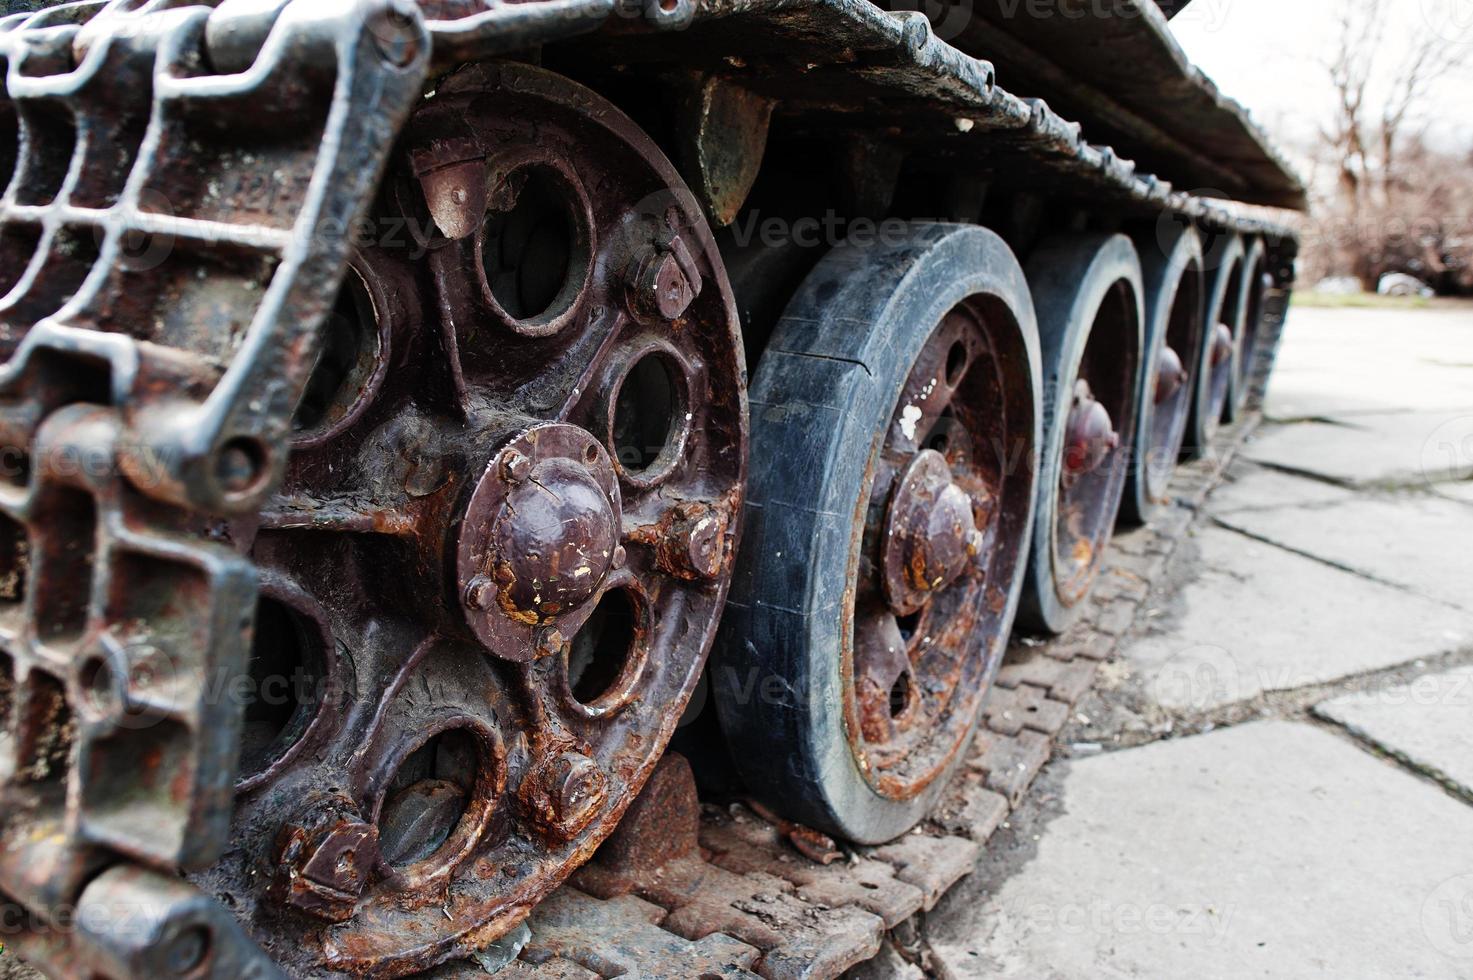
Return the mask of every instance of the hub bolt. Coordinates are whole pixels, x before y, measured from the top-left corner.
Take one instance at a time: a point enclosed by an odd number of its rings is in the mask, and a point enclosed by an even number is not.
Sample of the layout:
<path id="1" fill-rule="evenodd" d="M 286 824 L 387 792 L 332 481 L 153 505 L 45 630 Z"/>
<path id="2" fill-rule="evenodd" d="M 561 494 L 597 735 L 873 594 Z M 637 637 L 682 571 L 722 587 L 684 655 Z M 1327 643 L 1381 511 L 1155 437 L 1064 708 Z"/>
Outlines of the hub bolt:
<path id="1" fill-rule="evenodd" d="M 341 922 L 352 918 L 357 901 L 379 859 L 378 828 L 365 822 L 346 805 L 329 805 L 283 826 L 276 839 L 275 858 L 276 874 L 269 891 L 270 896 L 279 902 L 326 921 Z"/>
<path id="2" fill-rule="evenodd" d="M 512 448 L 502 456 L 500 462 L 500 472 L 503 479 L 508 483 L 517 484 L 524 482 L 530 474 L 532 466 L 531 461 L 526 455 Z"/>
<path id="3" fill-rule="evenodd" d="M 1120 444 L 1119 434 L 1114 430 L 1112 420 L 1106 407 L 1095 398 L 1087 381 L 1080 379 L 1076 384 L 1073 405 L 1066 424 L 1064 461 L 1065 475 L 1070 478 L 1077 478 L 1095 470 Z"/>
<path id="4" fill-rule="evenodd" d="M 685 580 L 712 579 L 719 575 L 725 553 L 726 516 L 720 509 L 704 502 L 691 502 L 678 506 L 659 530 L 656 545 L 656 561 L 661 570 Z"/>
<path id="5" fill-rule="evenodd" d="M 525 779 L 519 794 L 531 820 L 551 838 L 561 841 L 568 841 L 584 830 L 596 817 L 607 796 L 607 779 L 594 761 L 577 752 L 567 751 L 545 758 Z"/>
<path id="6" fill-rule="evenodd" d="M 484 611 L 490 610 L 495 604 L 496 585 L 491 579 L 484 577 L 477 577 L 468 584 L 465 591 L 464 601 L 465 605 L 473 610 Z"/>
<path id="7" fill-rule="evenodd" d="M 654 239 L 641 250 L 630 267 L 628 277 L 628 298 L 631 311 L 637 316 L 656 319 L 675 320 L 684 315 L 702 290 L 701 268 L 673 224 L 677 219 L 667 215 Z"/>
<path id="8" fill-rule="evenodd" d="M 632 283 L 630 300 L 636 314 L 674 321 L 684 314 L 696 296 L 683 271 L 673 255 L 666 253 L 652 252 L 639 263 Z"/>
<path id="9" fill-rule="evenodd" d="M 1212 366 L 1217 367 L 1225 363 L 1231 358 L 1233 351 L 1233 338 L 1231 329 L 1225 324 L 1220 323 L 1215 326 L 1213 333 Z"/>
<path id="10" fill-rule="evenodd" d="M 1186 374 L 1180 356 L 1170 346 L 1163 346 L 1158 358 L 1155 394 L 1155 403 L 1160 404 L 1166 402 L 1179 392 L 1185 384 Z"/>
<path id="11" fill-rule="evenodd" d="M 562 653 L 568 646 L 568 641 L 558 628 L 548 628 L 542 632 L 538 638 L 536 653 L 537 658 L 541 659 Z"/>

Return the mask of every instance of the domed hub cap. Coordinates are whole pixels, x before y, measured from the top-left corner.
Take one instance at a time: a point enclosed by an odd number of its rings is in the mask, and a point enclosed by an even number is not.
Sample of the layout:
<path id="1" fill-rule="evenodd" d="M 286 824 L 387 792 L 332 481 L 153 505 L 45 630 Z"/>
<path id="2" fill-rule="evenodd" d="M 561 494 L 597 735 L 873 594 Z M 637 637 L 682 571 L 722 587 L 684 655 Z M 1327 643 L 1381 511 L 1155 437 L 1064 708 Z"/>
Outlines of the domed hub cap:
<path id="1" fill-rule="evenodd" d="M 1114 429 L 1112 420 L 1104 404 L 1096 400 L 1088 382 L 1081 379 L 1076 383 L 1073 405 L 1067 422 L 1065 451 L 1063 461 L 1066 480 L 1076 479 L 1095 470 L 1120 444 L 1120 437 Z"/>
<path id="2" fill-rule="evenodd" d="M 1163 346 L 1158 356 L 1154 397 L 1157 404 L 1164 404 L 1181 391 L 1186 380 L 1186 372 L 1180 357 L 1174 349 L 1168 346 Z"/>
<path id="3" fill-rule="evenodd" d="M 890 503 L 883 533 L 883 586 L 891 608 L 901 616 L 916 612 L 936 593 L 952 584 L 974 561 L 982 548 L 983 536 L 976 526 L 971 497 L 953 482 L 951 468 L 941 453 L 926 449 L 915 456 L 902 475 Z"/>
<path id="4" fill-rule="evenodd" d="M 1231 328 L 1226 324 L 1218 323 L 1213 330 L 1213 343 L 1211 359 L 1213 367 L 1219 367 L 1229 361 L 1233 352 L 1233 338 Z"/>
<path id="5" fill-rule="evenodd" d="M 563 636 L 571 636 L 591 612 L 590 604 L 608 572 L 620 562 L 621 502 L 612 461 L 597 440 L 582 428 L 552 422 L 530 428 L 509 441 L 488 464 L 466 508 L 459 533 L 458 580 L 468 624 L 490 651 L 508 661 L 525 662 L 559 651 Z"/>

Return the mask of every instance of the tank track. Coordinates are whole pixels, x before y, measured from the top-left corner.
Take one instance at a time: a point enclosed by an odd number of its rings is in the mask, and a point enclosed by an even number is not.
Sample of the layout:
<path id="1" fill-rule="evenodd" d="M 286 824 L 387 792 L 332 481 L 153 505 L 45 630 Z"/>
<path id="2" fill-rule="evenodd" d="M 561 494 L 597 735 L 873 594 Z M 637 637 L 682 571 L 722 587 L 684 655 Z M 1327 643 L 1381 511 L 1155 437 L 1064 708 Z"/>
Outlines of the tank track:
<path id="1" fill-rule="evenodd" d="M 682 0 L 668 26 L 679 24 L 679 33 L 598 35 L 575 44 L 580 56 L 595 63 L 633 66 L 673 62 L 714 73 L 732 73 L 755 92 L 781 97 L 789 113 L 810 118 L 813 133 L 822 133 L 842 123 L 845 102 L 864 103 L 869 127 L 906 140 L 925 141 L 949 158 L 983 169 L 1027 166 L 1080 194 L 1098 194 L 1099 205 L 1143 215 L 1171 214 L 1197 222 L 1206 230 L 1266 236 L 1291 257 L 1297 246 L 1294 229 L 1281 219 L 1176 187 L 1119 156 L 1114 149 L 1085 140 L 1082 126 L 1057 114 L 1043 99 L 1019 97 L 1006 89 L 990 62 L 967 54 L 937 37 L 926 15 L 911 11 L 891 13 L 865 0 L 714 0 L 696 5 Z M 759 73 L 746 64 L 734 74 L 729 59 L 734 39 L 748 38 L 760 34 L 766 53 Z"/>
<path id="2" fill-rule="evenodd" d="M 14 175 L 0 207 L 0 440 L 23 462 L 0 488 L 0 561 L 12 587 L 0 607 L 7 733 L 0 768 L 8 816 L 0 843 L 0 890 L 27 914 L 14 946 L 60 976 L 91 970 L 118 978 L 187 972 L 211 944 L 211 976 L 281 974 L 224 907 L 175 874 L 210 867 L 228 847 L 241 716 L 212 703 L 207 693 L 244 676 L 257 570 L 232 544 L 250 528 L 286 469 L 293 413 L 309 380 L 329 309 L 349 267 L 353 229 L 373 206 L 397 134 L 436 70 L 565 40 L 570 52 L 632 63 L 642 57 L 729 66 L 715 34 L 758 35 L 774 59 L 754 85 L 801 91 L 810 72 L 824 84 L 789 101 L 821 131 L 847 99 L 862 98 L 875 118 L 974 166 L 1025 167 L 1126 214 L 1175 216 L 1214 232 L 1260 235 L 1271 242 L 1277 283 L 1288 284 L 1295 232 L 1280 221 L 1178 190 L 1082 137 L 1079 126 L 998 86 L 991 66 L 937 39 L 923 15 L 888 13 L 862 0 L 678 0 L 622 15 L 612 0 L 542 0 L 484 8 L 448 0 L 365 0 L 352 4 L 84 0 L 0 19 L 0 59 L 7 71 L 0 164 Z M 716 976 L 743 959 L 769 976 L 838 974 L 915 908 L 832 904 L 832 921 L 796 899 L 787 919 L 764 906 L 790 903 L 759 824 L 709 822 L 700 834 L 740 892 L 692 948 L 670 930 L 683 910 L 697 918 L 713 906 L 695 889 L 662 911 L 625 897 L 596 902 L 566 890 L 539 914 L 541 936 L 567 935 L 567 946 L 534 945 L 532 956 L 566 953 L 579 967 L 539 964 L 535 976 L 618 975 L 617 963 L 677 963 L 666 976 L 690 976 L 690 955 L 708 956 Z M 1048 742 L 1093 674 L 1092 662 L 1133 599 L 1117 591 L 1086 641 L 1076 634 L 1005 670 L 987 716 L 991 733 L 951 806 L 930 830 L 869 853 L 922 909 L 969 868 L 976 849 L 1048 756 Z M 248 152 L 240 138 L 243 123 L 290 131 L 269 153 Z M 51 924 L 75 906 L 77 933 Z M 802 921 L 795 946 L 783 947 L 781 930 Z M 774 865 L 730 870 L 765 853 Z M 147 911 L 140 922 L 112 913 L 120 908 Z"/>
<path id="3" fill-rule="evenodd" d="M 1054 751 L 1054 741 L 1094 682 L 1099 666 L 1114 655 L 1209 494 L 1260 421 L 1256 412 L 1220 432 L 1212 453 L 1179 469 L 1170 489 L 1174 504 L 1160 522 L 1113 540 L 1089 614 L 1062 637 L 1011 647 L 984 708 L 985 727 L 930 820 L 888 846 L 851 848 L 828 865 L 799 828 L 769 820 L 740 803 L 706 803 L 697 830 L 671 826 L 669 812 L 680 808 L 681 794 L 662 784 L 659 771 L 620 829 L 620 837 L 643 840 L 661 859 L 642 864 L 616 848 L 601 853 L 529 918 L 530 938 L 519 959 L 497 975 L 520 980 L 591 980 L 637 974 L 649 980 L 701 977 L 829 980 L 875 957 L 884 942 L 925 968 L 914 922 L 973 868 L 990 836 L 1024 801 L 1031 784 Z M 449 965 L 434 976 L 470 980 L 478 975 L 471 965 Z"/>

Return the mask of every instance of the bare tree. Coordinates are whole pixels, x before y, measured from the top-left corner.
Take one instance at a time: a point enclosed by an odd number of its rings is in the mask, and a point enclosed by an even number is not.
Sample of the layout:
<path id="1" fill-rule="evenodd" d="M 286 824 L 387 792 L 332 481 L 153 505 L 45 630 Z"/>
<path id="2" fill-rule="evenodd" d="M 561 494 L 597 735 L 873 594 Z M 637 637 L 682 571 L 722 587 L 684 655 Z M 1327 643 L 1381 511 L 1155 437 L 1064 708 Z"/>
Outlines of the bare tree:
<path id="1" fill-rule="evenodd" d="M 1387 65 L 1387 9 L 1385 0 L 1365 0 L 1340 5 L 1336 51 L 1325 65 L 1336 96 L 1334 116 L 1320 129 L 1321 151 L 1334 171 L 1334 192 L 1321 202 L 1322 218 L 1345 226 L 1349 233 L 1330 236 L 1322 245 L 1331 251 L 1320 258 L 1327 273 L 1353 275 L 1372 288 L 1382 273 L 1406 265 L 1431 278 L 1446 274 L 1450 267 L 1439 243 L 1461 236 L 1431 229 L 1456 212 L 1434 210 L 1464 196 L 1448 186 L 1449 179 L 1469 181 L 1465 161 L 1444 159 L 1425 144 L 1427 121 L 1420 108 L 1433 86 L 1463 65 L 1466 49 L 1432 33 L 1422 36 L 1399 63 Z M 1407 246 L 1411 228 L 1417 229 L 1417 247 Z M 1435 156 L 1447 170 L 1428 165 Z"/>

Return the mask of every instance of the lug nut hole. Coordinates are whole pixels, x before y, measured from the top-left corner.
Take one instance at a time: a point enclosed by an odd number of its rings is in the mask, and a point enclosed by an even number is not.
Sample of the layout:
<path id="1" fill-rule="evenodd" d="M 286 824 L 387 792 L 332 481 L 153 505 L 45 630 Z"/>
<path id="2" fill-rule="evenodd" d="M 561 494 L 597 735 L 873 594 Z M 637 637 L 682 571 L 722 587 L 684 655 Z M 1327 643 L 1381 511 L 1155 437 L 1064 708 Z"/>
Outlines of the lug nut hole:
<path id="1" fill-rule="evenodd" d="M 216 459 L 216 471 L 220 486 L 227 495 L 234 497 L 248 496 L 266 479 L 268 451 L 261 441 L 252 437 L 241 436 L 230 440 L 222 448 Z"/>

